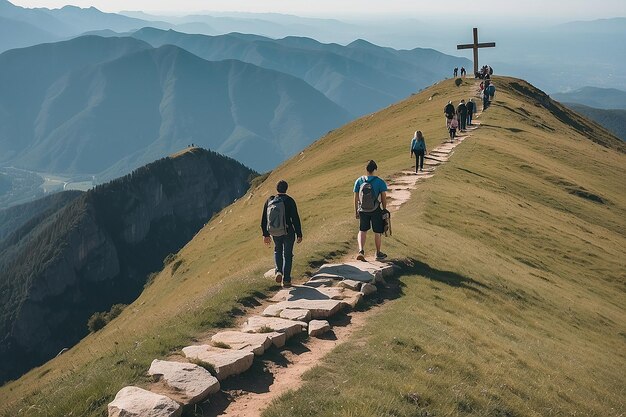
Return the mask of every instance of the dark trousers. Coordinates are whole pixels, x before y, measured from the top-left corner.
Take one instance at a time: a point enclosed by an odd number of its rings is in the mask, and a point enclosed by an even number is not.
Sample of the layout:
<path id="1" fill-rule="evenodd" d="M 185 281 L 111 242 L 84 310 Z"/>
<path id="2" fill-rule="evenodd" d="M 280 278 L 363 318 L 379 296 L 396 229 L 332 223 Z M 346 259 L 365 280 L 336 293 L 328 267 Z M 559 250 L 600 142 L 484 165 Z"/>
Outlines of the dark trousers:
<path id="1" fill-rule="evenodd" d="M 466 130 L 466 127 L 467 115 L 461 113 L 459 116 L 459 126 L 460 130 Z"/>
<path id="2" fill-rule="evenodd" d="M 423 150 L 421 151 L 414 151 L 414 152 L 416 159 L 416 164 L 415 171 L 418 172 L 418 166 L 419 168 L 419 169 L 423 169 L 424 159 L 425 152 Z"/>
<path id="3" fill-rule="evenodd" d="M 293 255 L 293 250 L 295 242 L 295 233 L 290 233 L 284 236 L 272 237 L 275 245 L 274 252 L 275 258 L 276 272 L 281 272 L 283 275 L 283 282 L 291 282 L 291 274 Z"/>
<path id="4" fill-rule="evenodd" d="M 468 112 L 467 119 L 467 125 L 472 125 L 472 122 L 473 112 Z"/>

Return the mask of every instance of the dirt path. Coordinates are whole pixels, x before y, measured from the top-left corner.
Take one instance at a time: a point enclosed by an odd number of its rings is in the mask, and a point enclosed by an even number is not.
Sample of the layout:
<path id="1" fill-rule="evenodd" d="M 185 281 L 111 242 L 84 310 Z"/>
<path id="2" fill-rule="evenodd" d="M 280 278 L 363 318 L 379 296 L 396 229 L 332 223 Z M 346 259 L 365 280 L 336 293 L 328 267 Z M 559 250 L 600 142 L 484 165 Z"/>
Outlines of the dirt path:
<path id="1" fill-rule="evenodd" d="M 302 377 L 304 373 L 320 363 L 322 358 L 364 326 L 369 316 L 376 313 L 383 303 L 395 297 L 398 292 L 397 287 L 387 286 L 384 290 L 379 292 L 373 306 L 362 311 L 353 311 L 330 320 L 334 329 L 323 338 L 309 338 L 305 340 L 292 340 L 282 349 L 266 353 L 247 373 L 227 379 L 223 382 L 221 392 L 210 399 L 210 406 L 203 407 L 201 415 L 206 416 L 245 417 L 259 417 L 272 401 L 289 391 L 299 388 L 303 382 Z M 408 169 L 393 176 L 389 183 L 389 211 L 396 211 L 411 198 L 412 190 L 416 189 L 419 183 L 433 177 L 437 168 L 447 162 L 458 145 L 470 137 L 481 124 L 477 119 L 472 126 L 453 143 L 443 142 L 430 151 L 430 158 L 425 160 L 425 171 L 418 173 Z M 475 97 L 476 87 L 472 85 L 470 95 Z M 474 118 L 481 116 L 479 111 Z"/>

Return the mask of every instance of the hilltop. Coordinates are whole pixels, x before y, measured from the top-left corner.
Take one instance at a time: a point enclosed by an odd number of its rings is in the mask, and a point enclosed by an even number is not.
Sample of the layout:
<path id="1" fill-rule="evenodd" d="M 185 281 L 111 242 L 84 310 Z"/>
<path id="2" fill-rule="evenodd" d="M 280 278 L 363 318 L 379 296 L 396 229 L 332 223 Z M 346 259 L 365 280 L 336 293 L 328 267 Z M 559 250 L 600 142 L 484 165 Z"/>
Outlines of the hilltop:
<path id="1" fill-rule="evenodd" d="M 51 358 L 64 348 L 71 347 L 88 333 L 88 319 L 96 312 L 106 312 L 115 304 L 129 304 L 141 293 L 150 273 L 160 270 L 167 255 L 177 251 L 217 212 L 245 193 L 254 172 L 232 159 L 198 148 L 192 148 L 144 166 L 123 177 L 84 193 L 69 191 L 56 194 L 0 212 L 0 335 L 0 382 L 16 377 Z"/>
<path id="2" fill-rule="evenodd" d="M 402 267 L 397 298 L 378 307 L 362 328 L 306 374 L 303 387 L 272 404 L 265 416 L 332 415 L 341 409 L 358 416 L 472 415 L 619 415 L 624 409 L 625 364 L 624 343 L 624 280 L 626 198 L 622 192 L 626 174 L 626 145 L 604 129 L 549 99 L 547 95 L 521 80 L 497 76 L 496 103 L 480 118 L 482 126 L 469 142 L 463 143 L 436 176 L 412 193 L 413 197 L 394 217 L 394 236 L 385 241 L 387 251 Z M 22 415 L 15 410 L 28 406 L 29 415 L 100 415 L 117 390 L 131 383 L 146 384 L 145 371 L 154 357 L 163 357 L 202 336 L 234 323 L 242 311 L 270 292 L 273 284 L 261 276 L 272 264 L 270 252 L 262 246 L 258 226 L 259 210 L 279 178 L 287 179 L 303 218 L 304 242 L 297 247 L 295 273 L 301 276 L 321 262 L 355 254 L 351 188 L 366 161 L 375 156 L 382 176 L 388 178 L 409 167 L 408 144 L 414 130 L 422 130 L 430 147 L 444 139 L 442 111 L 446 101 L 469 97 L 474 88 L 470 79 L 458 88 L 449 79 L 395 105 L 336 129 L 273 171 L 266 180 L 214 217 L 177 255 L 178 267 L 166 266 L 139 298 L 114 321 L 64 354 L 0 389 L 4 415 Z"/>

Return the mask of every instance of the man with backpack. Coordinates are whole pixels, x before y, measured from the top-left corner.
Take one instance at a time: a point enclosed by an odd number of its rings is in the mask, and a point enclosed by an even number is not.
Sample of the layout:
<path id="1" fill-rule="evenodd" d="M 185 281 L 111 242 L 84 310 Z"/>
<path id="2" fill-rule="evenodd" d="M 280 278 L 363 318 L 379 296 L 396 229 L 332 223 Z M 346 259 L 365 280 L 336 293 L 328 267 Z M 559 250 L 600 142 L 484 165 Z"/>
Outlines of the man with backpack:
<path id="1" fill-rule="evenodd" d="M 385 230 L 385 223 L 382 215 L 389 212 L 386 209 L 387 202 L 386 197 L 387 185 L 384 180 L 374 175 L 377 168 L 375 161 L 370 160 L 366 167 L 367 175 L 360 177 L 355 181 L 354 190 L 354 202 L 355 214 L 360 223 L 358 239 L 359 252 L 356 259 L 361 261 L 365 261 L 365 255 L 364 250 L 368 229 L 373 228 L 376 250 L 376 260 L 383 260 L 388 256 L 381 251 L 382 235 Z"/>
<path id="2" fill-rule="evenodd" d="M 276 282 L 281 283 L 283 287 L 291 287 L 291 274 L 294 242 L 301 243 L 302 239 L 302 235 L 301 222 L 298 213 L 296 204 L 293 198 L 287 195 L 288 183 L 281 179 L 277 184 L 276 188 L 278 193 L 276 196 L 270 196 L 264 206 L 261 221 L 261 227 L 264 239 L 264 243 L 269 246 L 272 240 L 274 241 L 275 268 L 275 278 Z"/>

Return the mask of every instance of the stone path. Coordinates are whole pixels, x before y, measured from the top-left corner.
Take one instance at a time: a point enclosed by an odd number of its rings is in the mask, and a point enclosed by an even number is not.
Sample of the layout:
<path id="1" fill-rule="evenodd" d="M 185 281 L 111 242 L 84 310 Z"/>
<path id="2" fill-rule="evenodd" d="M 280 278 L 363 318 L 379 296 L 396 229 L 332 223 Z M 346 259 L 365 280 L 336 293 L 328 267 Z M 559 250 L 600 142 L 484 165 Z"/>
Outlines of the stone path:
<path id="1" fill-rule="evenodd" d="M 183 348 L 184 358 L 165 360 L 154 359 L 148 373 L 155 381 L 148 389 L 130 386 L 121 389 L 108 407 L 109 417 L 138 416 L 180 417 L 184 407 L 208 401 L 217 408 L 210 411 L 210 415 L 257 417 L 271 400 L 290 389 L 295 389 L 300 383 L 300 376 L 339 343 L 338 336 L 347 336 L 353 328 L 365 322 L 363 313 L 341 314 L 347 310 L 352 310 L 367 296 L 374 294 L 397 269 L 391 263 L 346 261 L 321 266 L 306 283 L 278 291 L 258 313 L 248 317 L 240 328 L 220 331 L 204 343 Z M 389 181 L 389 211 L 395 211 L 411 197 L 411 192 L 420 182 L 432 177 L 437 168 L 448 161 L 457 146 L 469 137 L 479 124 L 476 120 L 477 126 L 468 128 L 468 132 L 453 143 L 445 142 L 431 150 L 424 172 L 403 171 Z M 241 401 L 233 395 L 218 397 L 222 384 L 240 374 L 243 379 L 255 362 L 276 351 L 286 352 L 291 360 L 279 371 L 273 373 L 273 380 L 264 392 L 241 392 Z M 304 352 L 292 353 L 285 344 L 293 337 L 308 338 Z M 339 316 L 347 317 L 346 325 L 333 329 L 332 319 Z"/>

